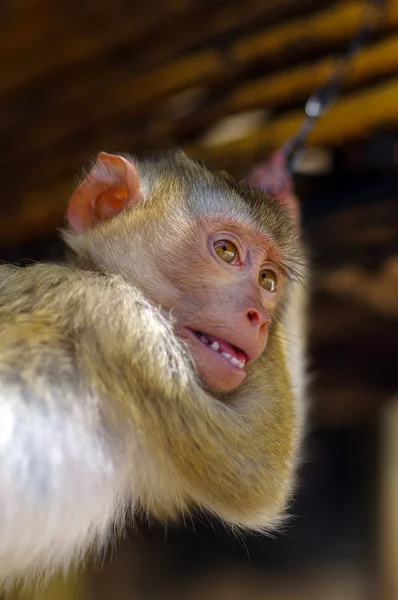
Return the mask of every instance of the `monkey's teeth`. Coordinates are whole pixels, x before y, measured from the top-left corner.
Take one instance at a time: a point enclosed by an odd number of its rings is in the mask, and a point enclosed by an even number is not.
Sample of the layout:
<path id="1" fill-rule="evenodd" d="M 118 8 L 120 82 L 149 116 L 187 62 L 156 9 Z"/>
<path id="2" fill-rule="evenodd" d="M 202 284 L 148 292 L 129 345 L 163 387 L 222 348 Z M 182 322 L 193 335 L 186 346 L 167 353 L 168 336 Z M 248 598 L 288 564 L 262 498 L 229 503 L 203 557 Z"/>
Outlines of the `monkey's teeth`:
<path id="1" fill-rule="evenodd" d="M 237 366 L 242 369 L 245 367 L 245 363 L 244 361 L 240 361 L 235 357 L 231 356 L 229 353 L 223 352 L 222 351 L 221 356 L 230 361 L 233 365 Z"/>
<path id="2" fill-rule="evenodd" d="M 226 352 L 220 352 L 220 345 L 216 340 L 210 344 L 210 340 L 203 334 L 197 331 L 197 336 L 203 344 L 209 346 L 213 350 L 222 356 L 234 365 L 242 369 L 246 366 L 246 361 L 239 361 L 237 358 Z"/>

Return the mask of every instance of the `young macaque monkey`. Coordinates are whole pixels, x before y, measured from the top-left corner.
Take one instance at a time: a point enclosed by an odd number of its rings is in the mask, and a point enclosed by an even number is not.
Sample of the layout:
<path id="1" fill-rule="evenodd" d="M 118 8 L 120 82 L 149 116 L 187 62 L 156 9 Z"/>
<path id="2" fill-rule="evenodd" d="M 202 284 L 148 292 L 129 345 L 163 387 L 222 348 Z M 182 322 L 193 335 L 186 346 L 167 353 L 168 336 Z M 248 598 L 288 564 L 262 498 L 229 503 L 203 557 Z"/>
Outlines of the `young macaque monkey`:
<path id="1" fill-rule="evenodd" d="M 303 361 L 302 356 L 303 284 L 299 281 L 304 261 L 293 193 L 282 195 L 280 200 L 219 173 L 214 173 L 179 152 L 156 162 L 139 162 L 131 158 L 102 153 L 72 197 L 67 214 L 69 227 L 63 236 L 76 257 L 72 264 L 37 264 L 24 268 L 0 266 L 0 581 L 4 583 L 37 573 L 48 572 L 81 557 L 87 549 L 103 547 L 113 526 L 121 524 L 130 510 L 168 519 L 195 507 L 206 510 L 231 525 L 263 532 L 279 523 L 291 493 L 302 430 Z M 257 176 L 257 185 L 266 186 L 266 179 Z"/>

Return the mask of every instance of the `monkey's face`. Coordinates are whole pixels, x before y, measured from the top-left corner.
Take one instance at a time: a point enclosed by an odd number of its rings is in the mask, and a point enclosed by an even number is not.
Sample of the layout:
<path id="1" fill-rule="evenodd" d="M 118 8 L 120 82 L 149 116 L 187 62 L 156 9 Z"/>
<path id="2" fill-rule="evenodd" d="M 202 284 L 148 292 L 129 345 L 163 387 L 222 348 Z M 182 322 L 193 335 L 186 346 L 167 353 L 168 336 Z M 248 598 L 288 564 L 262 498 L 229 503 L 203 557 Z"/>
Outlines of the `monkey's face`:
<path id="1" fill-rule="evenodd" d="M 247 366 L 265 352 L 269 331 L 269 325 L 282 296 L 287 262 L 296 261 L 291 219 L 273 200 L 229 181 L 220 175 L 212 175 L 186 158 L 161 166 L 141 166 L 142 172 L 140 177 L 134 163 L 122 157 L 101 153 L 92 170 L 76 191 L 69 206 L 68 217 L 74 233 L 66 237 L 68 244 L 82 257 L 88 258 L 95 266 L 108 273 L 117 273 L 142 291 L 153 304 L 172 316 L 176 333 L 188 346 L 195 367 L 204 385 L 213 391 L 232 391 L 245 380 Z"/>
<path id="2" fill-rule="evenodd" d="M 187 345 L 199 376 L 205 386 L 213 391 L 225 392 L 233 390 L 244 381 L 248 364 L 256 360 L 265 350 L 268 338 L 268 327 L 280 298 L 284 284 L 284 275 L 278 264 L 276 252 L 267 236 L 260 236 L 248 227 L 230 221 L 212 220 L 210 224 L 197 218 L 181 237 L 173 244 L 172 261 L 165 261 L 162 277 L 173 285 L 174 293 L 168 294 L 169 285 L 162 286 L 156 299 L 166 311 L 171 311 L 175 324 L 176 333 Z"/>

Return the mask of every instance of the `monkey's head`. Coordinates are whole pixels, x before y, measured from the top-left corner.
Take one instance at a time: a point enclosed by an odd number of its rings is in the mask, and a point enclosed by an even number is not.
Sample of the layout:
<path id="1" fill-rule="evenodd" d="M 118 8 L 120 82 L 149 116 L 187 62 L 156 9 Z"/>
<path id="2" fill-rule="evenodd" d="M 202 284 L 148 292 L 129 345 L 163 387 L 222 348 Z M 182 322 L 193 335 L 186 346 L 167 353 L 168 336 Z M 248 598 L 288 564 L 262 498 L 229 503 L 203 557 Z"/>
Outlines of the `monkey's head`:
<path id="1" fill-rule="evenodd" d="M 211 172 L 180 152 L 156 162 L 137 162 L 131 158 L 101 153 L 93 167 L 72 197 L 68 211 L 69 231 L 65 233 L 66 242 L 77 254 L 80 261 L 108 273 L 119 274 L 127 281 L 141 289 L 150 300 L 172 318 L 177 336 L 186 343 L 203 385 L 213 391 L 230 392 L 244 381 L 247 367 L 264 353 L 273 323 L 279 316 L 290 279 L 296 272 L 300 247 L 297 226 L 286 202 L 282 203 L 262 191 L 234 181 L 225 174 Z"/>

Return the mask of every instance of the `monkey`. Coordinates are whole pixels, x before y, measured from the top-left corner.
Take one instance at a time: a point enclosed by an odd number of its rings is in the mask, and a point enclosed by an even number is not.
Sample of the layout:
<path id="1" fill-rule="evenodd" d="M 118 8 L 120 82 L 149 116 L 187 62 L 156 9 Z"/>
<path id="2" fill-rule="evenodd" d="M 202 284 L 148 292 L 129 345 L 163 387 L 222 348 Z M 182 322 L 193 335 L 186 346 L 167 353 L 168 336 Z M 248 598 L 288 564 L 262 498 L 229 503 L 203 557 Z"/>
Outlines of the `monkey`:
<path id="1" fill-rule="evenodd" d="M 108 545 L 130 515 L 142 514 L 167 520 L 200 509 L 232 528 L 261 532 L 270 531 L 283 521 L 294 487 L 304 428 L 305 364 L 304 330 L 306 254 L 297 222 L 295 199 L 291 192 L 284 199 L 229 177 L 177 151 L 152 160 L 101 152 L 71 197 L 67 211 L 67 225 L 61 234 L 73 257 L 66 262 L 0 266 L 0 581 L 2 585 L 66 568 Z"/>

